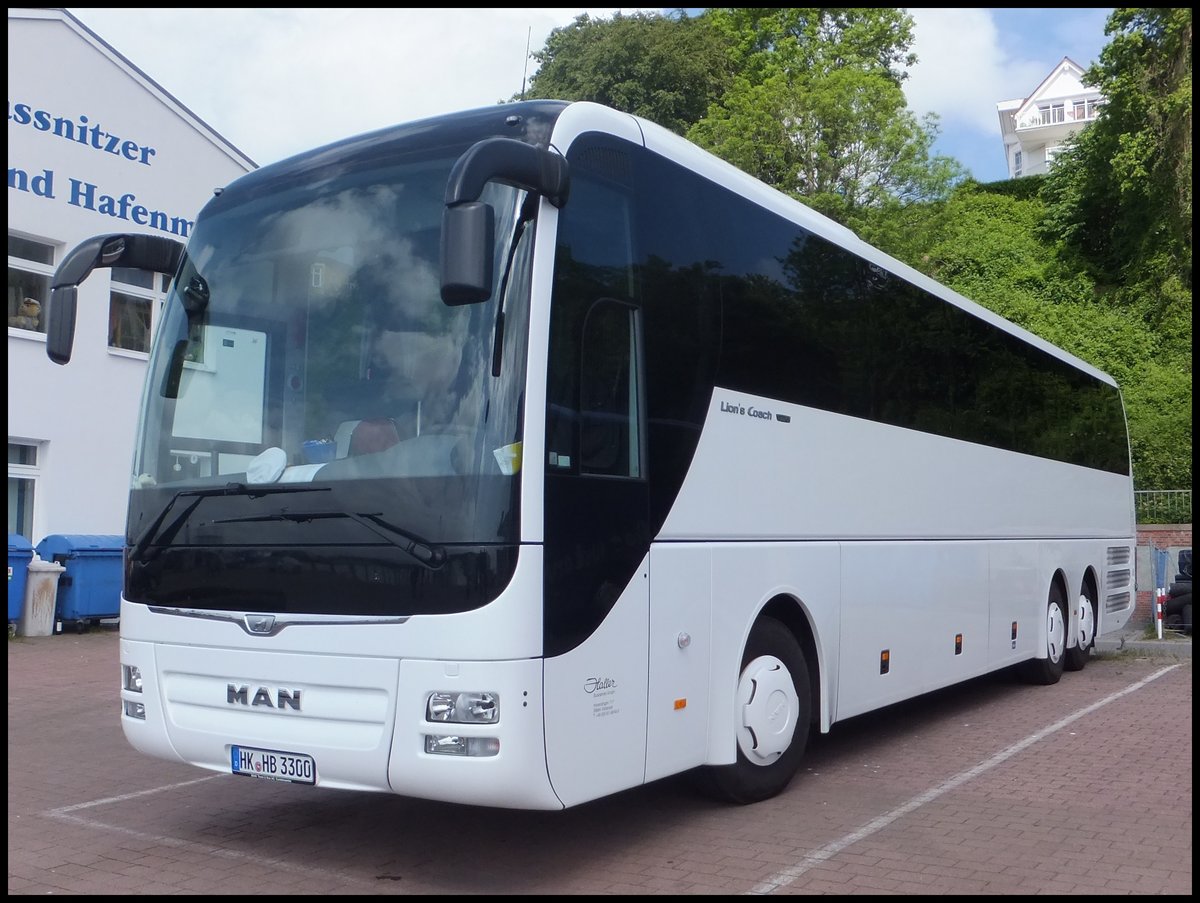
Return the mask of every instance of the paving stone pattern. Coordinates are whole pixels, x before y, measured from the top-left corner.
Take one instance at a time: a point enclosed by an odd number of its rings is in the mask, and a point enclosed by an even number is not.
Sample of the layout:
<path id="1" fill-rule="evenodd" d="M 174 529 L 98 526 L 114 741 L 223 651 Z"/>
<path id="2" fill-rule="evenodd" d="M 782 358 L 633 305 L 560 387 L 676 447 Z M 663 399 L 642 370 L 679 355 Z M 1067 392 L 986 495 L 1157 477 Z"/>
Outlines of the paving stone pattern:
<path id="1" fill-rule="evenodd" d="M 387 796 L 276 784 L 208 772 L 143 756 L 126 744 L 117 720 L 118 636 L 102 631 L 9 640 L 8 894 L 445 894 L 449 895 L 634 894 L 1055 894 L 1192 894 L 1192 658 L 1131 651 L 1099 653 L 1082 672 L 1068 674 L 1054 687 L 1027 687 L 1008 675 L 987 677 L 835 726 L 833 733 L 813 738 L 803 771 L 781 797 L 745 808 L 721 805 L 697 796 L 685 779 L 673 778 L 558 813 L 492 810 Z"/>

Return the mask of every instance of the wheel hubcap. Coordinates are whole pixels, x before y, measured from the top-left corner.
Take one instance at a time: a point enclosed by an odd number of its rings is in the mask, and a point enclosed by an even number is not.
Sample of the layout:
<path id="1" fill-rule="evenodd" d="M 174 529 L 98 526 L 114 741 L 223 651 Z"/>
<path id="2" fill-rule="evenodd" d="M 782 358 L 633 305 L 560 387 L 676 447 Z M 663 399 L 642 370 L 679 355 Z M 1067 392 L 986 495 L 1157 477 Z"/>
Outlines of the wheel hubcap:
<path id="1" fill-rule="evenodd" d="M 1051 603 L 1048 607 L 1047 642 L 1047 651 L 1049 659 L 1053 662 L 1057 662 L 1063 655 L 1067 633 L 1062 606 L 1056 603 Z"/>
<path id="2" fill-rule="evenodd" d="M 1079 611 L 1078 620 L 1079 624 L 1078 645 L 1080 651 L 1085 651 L 1091 647 L 1095 636 L 1095 608 L 1086 594 L 1081 594 L 1079 601 Z"/>
<path id="3" fill-rule="evenodd" d="M 738 730 L 738 745 L 747 760 L 758 765 L 769 765 L 776 761 L 790 746 L 799 714 L 799 703 L 789 671 L 781 660 L 773 656 L 762 656 L 749 663 L 743 671 L 738 687 L 738 702 L 741 713 L 741 723 Z"/>

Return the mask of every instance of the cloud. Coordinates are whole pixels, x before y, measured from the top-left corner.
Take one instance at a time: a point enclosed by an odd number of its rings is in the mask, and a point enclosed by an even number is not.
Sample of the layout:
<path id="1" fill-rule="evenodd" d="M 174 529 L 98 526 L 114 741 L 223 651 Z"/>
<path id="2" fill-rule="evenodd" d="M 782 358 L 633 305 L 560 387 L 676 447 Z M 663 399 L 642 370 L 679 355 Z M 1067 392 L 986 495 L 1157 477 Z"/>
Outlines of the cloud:
<path id="1" fill-rule="evenodd" d="M 999 102 L 1021 96 L 1035 87 L 1050 71 L 1040 61 L 1015 59 L 1002 48 L 1002 35 L 988 9 L 908 9 L 914 20 L 914 49 L 919 61 L 911 70 L 905 89 L 910 108 L 919 116 L 929 112 L 937 113 L 942 129 L 963 128 L 998 138 L 999 130 L 996 106 Z"/>

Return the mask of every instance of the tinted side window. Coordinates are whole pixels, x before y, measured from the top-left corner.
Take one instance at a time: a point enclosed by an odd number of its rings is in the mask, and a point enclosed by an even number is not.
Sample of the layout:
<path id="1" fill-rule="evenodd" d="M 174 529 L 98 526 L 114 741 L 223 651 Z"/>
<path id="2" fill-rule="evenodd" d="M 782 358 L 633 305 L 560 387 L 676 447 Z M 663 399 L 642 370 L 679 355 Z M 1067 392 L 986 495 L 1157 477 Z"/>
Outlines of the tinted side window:
<path id="1" fill-rule="evenodd" d="M 583 167 L 573 175 L 570 206 L 562 215 L 552 309 L 547 394 L 547 468 L 551 473 L 583 473 L 640 476 L 640 460 L 630 461 L 626 450 L 623 465 L 616 462 L 616 416 L 640 415 L 640 406 L 630 407 L 629 391 L 641 389 L 635 368 L 632 302 L 635 293 L 630 202 L 627 189 L 589 175 Z M 625 422 L 624 433 L 640 437 L 640 429 Z M 581 431 L 588 445 L 581 448 Z"/>
<path id="2" fill-rule="evenodd" d="M 581 353 L 580 458 L 580 473 L 627 477 L 641 477 L 641 385 L 638 347 L 637 308 L 611 299 L 601 299 L 593 305 L 585 320 Z"/>
<path id="3" fill-rule="evenodd" d="M 1034 346 L 726 190 L 710 185 L 702 191 L 713 222 L 725 226 L 719 263 L 723 324 L 718 384 L 738 390 L 862 418 L 1123 474 L 1129 473 L 1125 423 L 1118 391 Z"/>

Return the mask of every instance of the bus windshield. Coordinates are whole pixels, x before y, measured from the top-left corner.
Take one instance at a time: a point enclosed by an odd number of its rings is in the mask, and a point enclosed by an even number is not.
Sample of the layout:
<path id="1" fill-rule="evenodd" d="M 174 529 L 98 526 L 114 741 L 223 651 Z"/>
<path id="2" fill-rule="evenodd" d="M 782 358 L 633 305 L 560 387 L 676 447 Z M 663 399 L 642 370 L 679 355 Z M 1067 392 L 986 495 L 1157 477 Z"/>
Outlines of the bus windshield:
<path id="1" fill-rule="evenodd" d="M 134 463 L 127 539 L 134 553 L 127 587 L 133 598 L 284 610 L 325 610 L 328 604 L 301 587 L 324 558 L 355 562 L 365 584 L 377 583 L 395 568 L 435 569 L 462 551 L 516 542 L 530 230 L 516 227 L 524 191 L 489 184 L 482 199 L 496 212 L 496 287 L 487 303 L 451 307 L 439 295 L 439 241 L 446 180 L 457 155 L 444 152 L 368 168 L 335 168 L 300 179 L 260 180 L 244 190 L 232 185 L 201 213 L 157 332 L 143 403 Z M 275 605 L 205 584 L 195 569 L 246 567 L 248 548 L 301 559 L 296 585 Z M 378 601 L 354 606 L 361 613 L 397 610 Z M 291 483 L 314 491 L 279 492 Z"/>

